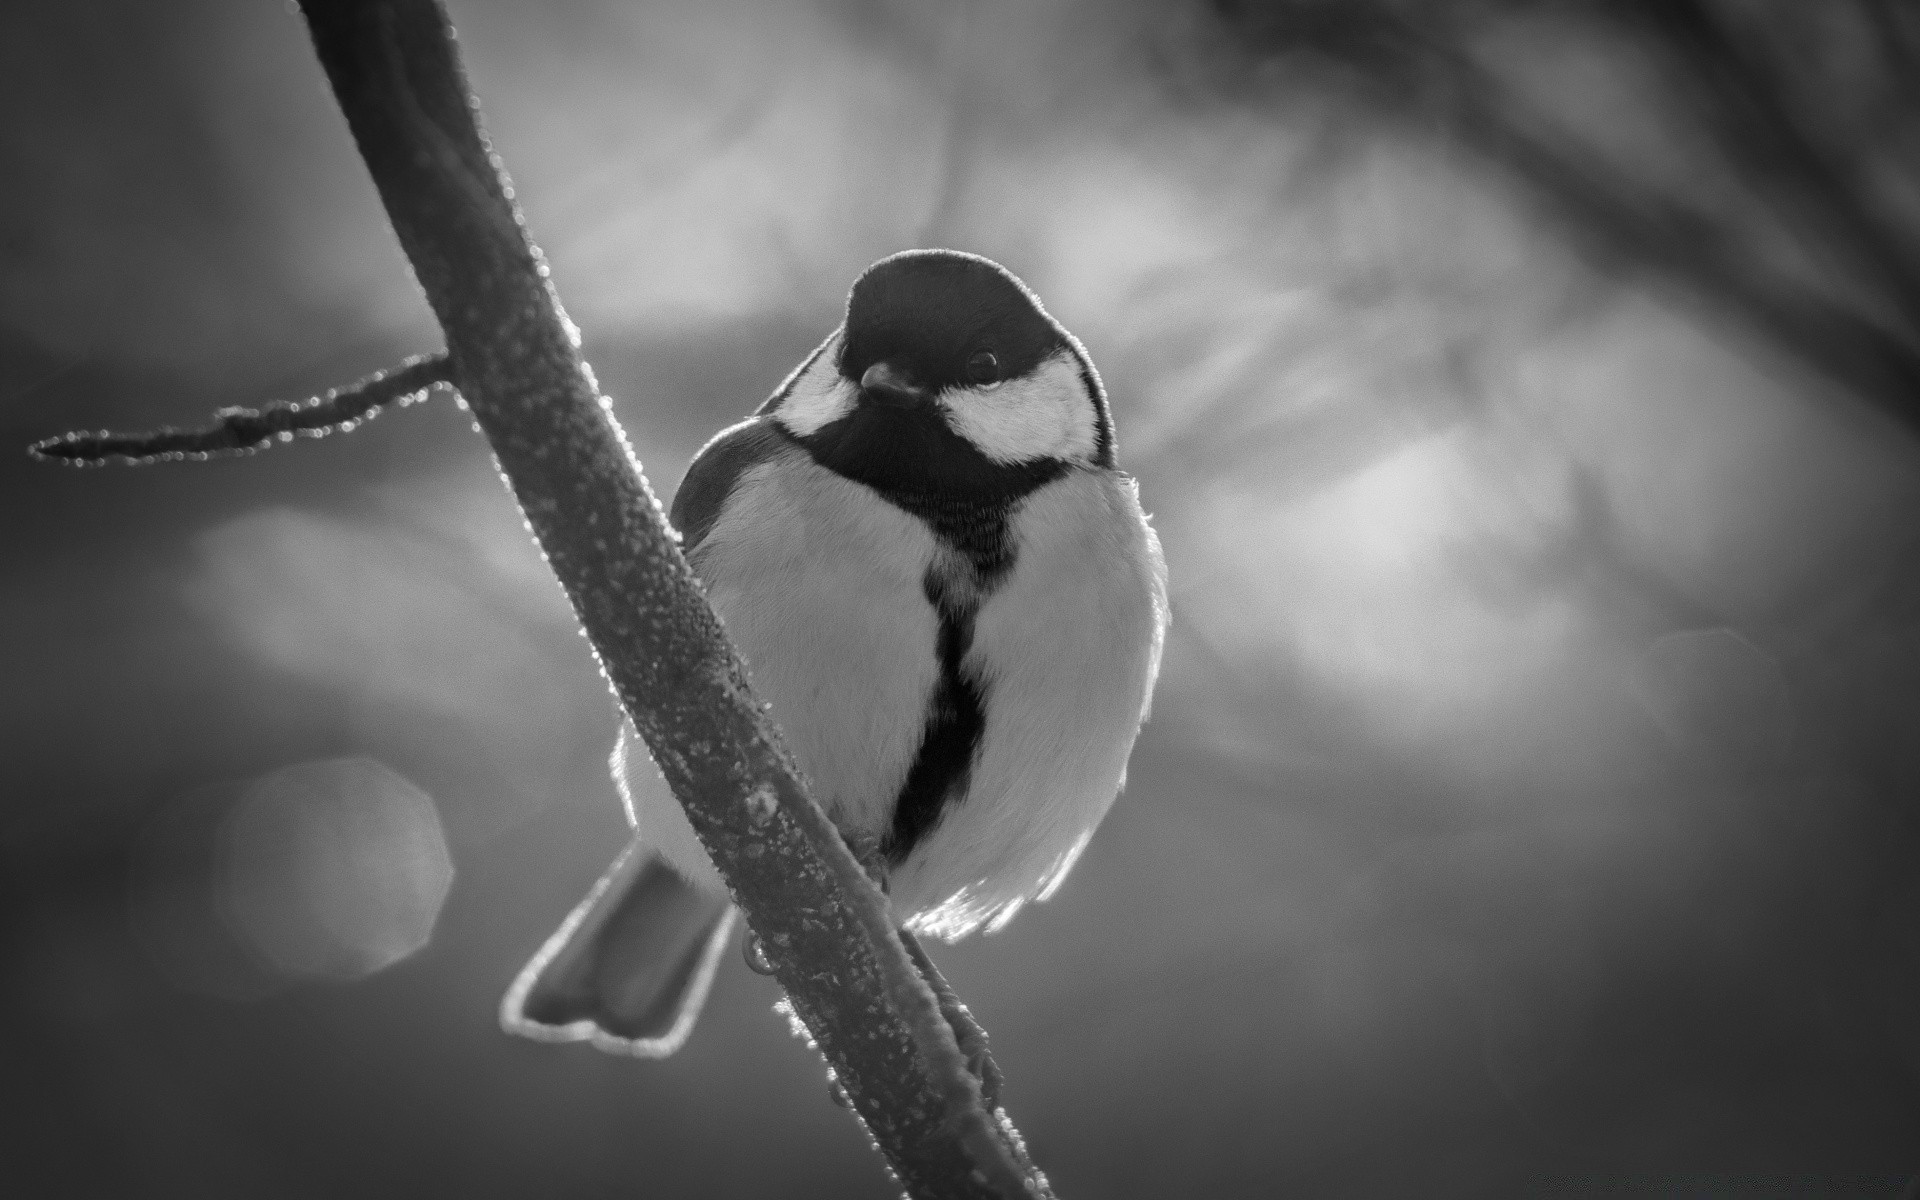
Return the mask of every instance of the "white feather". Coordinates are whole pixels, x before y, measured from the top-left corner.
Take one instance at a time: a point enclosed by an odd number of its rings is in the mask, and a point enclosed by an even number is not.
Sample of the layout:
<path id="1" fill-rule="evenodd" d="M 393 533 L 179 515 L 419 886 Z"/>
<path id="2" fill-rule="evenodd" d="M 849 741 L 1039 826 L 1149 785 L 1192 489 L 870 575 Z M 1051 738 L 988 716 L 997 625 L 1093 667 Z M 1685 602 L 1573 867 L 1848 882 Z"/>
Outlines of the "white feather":
<path id="1" fill-rule="evenodd" d="M 1076 463 L 1091 460 L 1096 447 L 1096 414 L 1081 373 L 1081 360 L 1064 350 L 1043 361 L 1031 374 L 985 387 L 948 388 L 937 397 L 949 426 L 993 461 L 1006 466 L 1050 457 Z"/>
<path id="2" fill-rule="evenodd" d="M 892 807 L 924 734 L 927 704 L 937 679 L 937 619 L 921 584 L 935 546 L 927 527 L 862 486 L 817 465 L 796 446 L 746 472 L 691 561 L 714 607 L 745 659 L 756 693 L 767 702 L 826 813 L 847 833 L 879 839 L 890 827 Z M 626 735 L 619 752 L 638 832 L 691 882 L 714 888 L 723 886 L 677 801 L 665 790 L 637 737 Z"/>
<path id="3" fill-rule="evenodd" d="M 806 437 L 850 413 L 857 402 L 858 386 L 840 376 L 838 362 L 842 334 L 837 330 L 797 372 L 773 413 L 774 418 L 796 437 Z"/>

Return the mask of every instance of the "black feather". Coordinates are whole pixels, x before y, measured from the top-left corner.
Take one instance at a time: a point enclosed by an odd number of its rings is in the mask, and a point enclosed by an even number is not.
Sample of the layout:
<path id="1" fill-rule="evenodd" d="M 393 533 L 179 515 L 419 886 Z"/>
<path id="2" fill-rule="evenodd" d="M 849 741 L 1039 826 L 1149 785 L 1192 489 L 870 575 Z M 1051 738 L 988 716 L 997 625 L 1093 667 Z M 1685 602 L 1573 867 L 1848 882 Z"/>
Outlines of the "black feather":
<path id="1" fill-rule="evenodd" d="M 1015 378 L 1029 373 L 1049 356 L 1070 344 L 1065 332 L 1044 312 L 1030 292 L 1007 272 L 984 259 L 945 251 L 917 251 L 881 260 L 858 279 L 850 294 L 839 366 L 842 376 L 857 383 L 870 365 L 883 361 L 907 374 L 916 384 L 930 391 L 973 384 L 967 364 L 978 351 L 987 350 L 998 359 L 1000 378 Z"/>
<path id="2" fill-rule="evenodd" d="M 939 676 L 928 706 L 927 721 L 919 750 L 896 799 L 891 826 L 881 848 L 890 865 L 897 868 L 938 824 L 950 805 L 963 799 L 985 730 L 985 696 L 983 686 L 966 671 L 963 660 L 971 643 L 976 601 L 962 596 L 964 589 L 931 567 L 923 583 L 924 591 L 940 616 L 937 650 Z"/>

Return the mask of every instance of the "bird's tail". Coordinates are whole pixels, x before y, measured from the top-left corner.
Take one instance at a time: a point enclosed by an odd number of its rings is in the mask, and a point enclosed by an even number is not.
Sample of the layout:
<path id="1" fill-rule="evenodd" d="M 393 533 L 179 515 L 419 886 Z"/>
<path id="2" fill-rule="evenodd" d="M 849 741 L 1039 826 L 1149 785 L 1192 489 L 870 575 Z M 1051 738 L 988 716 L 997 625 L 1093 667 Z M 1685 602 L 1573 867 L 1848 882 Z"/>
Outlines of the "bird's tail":
<path id="1" fill-rule="evenodd" d="M 500 1005 L 501 1024 L 507 1032 L 545 1041 L 589 1041 L 603 1051 L 644 1057 L 665 1057 L 680 1048 L 701 1010 L 736 914 L 727 897 L 696 889 L 636 838 L 516 978 Z"/>

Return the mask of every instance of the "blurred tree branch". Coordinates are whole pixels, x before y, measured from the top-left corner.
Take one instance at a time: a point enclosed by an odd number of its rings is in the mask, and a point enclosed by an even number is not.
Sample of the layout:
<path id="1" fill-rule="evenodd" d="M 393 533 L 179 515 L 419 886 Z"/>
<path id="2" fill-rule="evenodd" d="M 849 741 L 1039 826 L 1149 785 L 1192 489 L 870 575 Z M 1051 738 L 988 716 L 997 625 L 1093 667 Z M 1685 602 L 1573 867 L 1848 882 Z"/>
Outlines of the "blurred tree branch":
<path id="1" fill-rule="evenodd" d="M 1405 126 L 1440 134 L 1504 171 L 1603 262 L 1668 282 L 1908 427 L 1920 432 L 1920 232 L 1915 229 L 1920 180 L 1904 147 L 1920 128 L 1920 19 L 1911 7 L 1877 0 L 1844 0 L 1804 8 L 1778 3 L 1732 9 L 1706 0 L 1573 0 L 1534 8 L 1491 0 L 1215 0 L 1214 11 L 1232 39 L 1227 76 L 1266 95 L 1301 87 L 1330 88 Z M 1546 97 L 1514 80 L 1515 63 L 1529 35 L 1560 38 L 1622 66 L 1646 65 L 1658 86 L 1649 98 L 1670 140 L 1699 156 L 1683 181 L 1661 179 L 1599 146 Z M 1835 134 L 1846 106 L 1873 113 L 1879 132 L 1848 139 Z"/>
<path id="2" fill-rule="evenodd" d="M 955 1037 L 955 1026 L 978 1032 L 930 962 L 893 925 L 885 899 L 810 796 L 682 554 L 586 362 L 481 129 L 445 12 L 437 0 L 308 0 L 302 5 L 320 60 L 402 245 L 446 337 L 447 350 L 313 402 L 225 412 L 211 429 L 131 438 L 72 434 L 35 447 L 40 456 L 76 461 L 184 456 L 240 450 L 352 423 L 384 404 L 448 381 L 459 387 L 621 701 L 729 884 L 781 986 L 898 1179 L 914 1197 L 1043 1197 L 1051 1193 L 1004 1113 L 988 1105 Z M 986 1061 L 981 1073 L 997 1088 L 997 1071 Z"/>

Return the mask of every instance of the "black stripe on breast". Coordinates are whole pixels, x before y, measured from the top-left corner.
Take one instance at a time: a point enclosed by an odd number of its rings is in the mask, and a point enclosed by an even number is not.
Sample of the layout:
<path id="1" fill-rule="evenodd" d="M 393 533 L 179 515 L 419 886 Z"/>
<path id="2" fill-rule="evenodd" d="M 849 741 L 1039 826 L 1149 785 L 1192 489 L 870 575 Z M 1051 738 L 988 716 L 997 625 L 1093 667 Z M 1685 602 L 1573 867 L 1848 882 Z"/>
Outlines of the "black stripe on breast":
<path id="1" fill-rule="evenodd" d="M 1009 517 L 1015 505 L 1033 490 L 1064 475 L 1065 464 L 1058 464 L 1018 493 L 986 499 L 917 492 L 881 491 L 888 501 L 924 522 L 942 543 L 963 555 L 974 571 L 973 590 L 976 600 L 991 592 L 1012 567 L 1014 552 L 1008 532 Z M 949 607 L 964 607 L 958 596 L 949 596 Z"/>
<path id="2" fill-rule="evenodd" d="M 939 676 L 928 706 L 927 721 L 920 748 L 896 799 L 891 826 L 881 848 L 890 866 L 898 867 L 939 822 L 951 800 L 964 794 L 985 730 L 984 698 L 980 685 L 965 672 L 962 662 L 971 643 L 975 603 L 954 608 L 952 591 L 934 568 L 930 568 L 923 583 L 928 598 L 940 615 L 937 645 Z"/>
<path id="3" fill-rule="evenodd" d="M 963 799 L 985 732 L 986 687 L 965 670 L 964 660 L 972 641 L 975 615 L 987 596 L 1004 580 L 1014 564 L 1015 550 L 1008 532 L 1013 503 L 911 494 L 888 494 L 888 499 L 925 522 L 944 546 L 957 553 L 937 555 L 923 579 L 923 591 L 939 617 L 936 651 L 940 671 L 930 702 L 921 746 L 896 799 L 891 826 L 882 848 L 891 866 L 898 867 L 938 824 L 950 806 Z"/>

